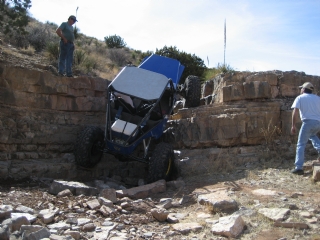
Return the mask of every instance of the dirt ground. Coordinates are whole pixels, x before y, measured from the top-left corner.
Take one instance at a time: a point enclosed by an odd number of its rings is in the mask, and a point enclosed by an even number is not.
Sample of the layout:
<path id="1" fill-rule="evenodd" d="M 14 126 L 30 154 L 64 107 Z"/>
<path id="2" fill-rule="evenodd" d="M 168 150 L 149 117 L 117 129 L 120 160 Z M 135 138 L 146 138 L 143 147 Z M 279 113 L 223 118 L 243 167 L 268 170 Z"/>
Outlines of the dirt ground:
<path id="1" fill-rule="evenodd" d="M 313 216 L 318 220 L 313 224 L 309 224 L 311 228 L 306 230 L 302 230 L 278 227 L 274 227 L 273 222 L 258 214 L 245 219 L 247 229 L 236 239 L 255 239 L 259 240 L 288 239 L 320 239 L 320 232 L 319 228 L 320 222 L 320 182 L 313 182 L 312 173 L 312 169 L 307 167 L 304 176 L 295 175 L 290 172 L 293 165 L 293 160 L 283 160 L 280 165 L 276 163 L 277 167 L 271 167 L 254 166 L 250 169 L 239 168 L 232 172 L 221 174 L 211 174 L 185 179 L 186 183 L 186 194 L 196 195 L 211 192 L 215 189 L 222 188 L 227 188 L 233 198 L 239 203 L 239 207 L 258 210 L 259 208 L 266 207 L 270 208 L 277 207 L 292 209 L 289 216 L 296 222 L 305 223 Z M 257 189 L 262 189 L 271 190 L 277 192 L 276 196 L 254 195 L 253 191 Z M 195 203 L 188 211 L 203 212 L 210 213 L 210 209 Z M 300 212 L 306 212 L 310 213 L 309 219 L 301 216 Z M 315 160 L 306 161 L 310 167 Z M 217 219 L 224 214 L 214 214 Z M 207 236 L 212 236 L 208 232 Z"/>
<path id="2" fill-rule="evenodd" d="M 208 206 L 197 204 L 196 197 L 200 194 L 209 193 L 219 189 L 228 189 L 230 196 L 237 201 L 239 208 L 244 208 L 256 211 L 260 208 L 265 207 L 269 208 L 278 207 L 290 209 L 290 217 L 294 222 L 307 223 L 311 228 L 302 230 L 296 229 L 279 227 L 275 227 L 272 221 L 259 214 L 255 214 L 249 217 L 243 217 L 246 226 L 242 234 L 235 239 L 248 239 L 262 240 L 285 239 L 320 239 L 320 232 L 319 228 L 320 224 L 320 184 L 312 180 L 312 170 L 307 170 L 303 176 L 290 174 L 290 170 L 292 166 L 292 161 L 283 161 L 281 165 L 276 168 L 262 168 L 258 166 L 254 166 L 250 169 L 237 168 L 234 172 L 216 173 L 212 173 L 204 175 L 182 178 L 186 185 L 181 189 L 176 189 L 168 188 L 166 192 L 149 196 L 155 204 L 162 198 L 168 198 L 179 199 L 184 196 L 189 196 L 196 200 L 179 208 L 173 208 L 168 211 L 186 214 L 186 217 L 180 220 L 181 223 L 197 222 L 204 226 L 200 232 L 194 232 L 184 235 L 173 236 L 165 239 L 227 239 L 227 238 L 212 234 L 209 225 L 205 223 L 205 218 L 199 217 L 200 213 L 210 214 L 206 217 L 219 220 L 219 217 L 229 215 L 225 213 L 214 213 Z M 66 215 L 71 212 L 68 205 L 79 197 L 74 197 L 67 199 L 56 198 L 48 193 L 48 188 L 49 182 L 45 182 L 38 180 L 34 181 L 30 180 L 29 182 L 10 184 L 4 184 L 0 185 L 0 205 L 5 204 L 9 204 L 13 206 L 23 205 L 36 210 L 44 208 L 49 205 L 57 207 L 64 213 L 55 218 L 55 222 L 64 220 Z M 162 223 L 155 221 L 148 222 L 148 230 L 152 232 L 162 232 L 165 224 L 171 229 L 170 223 Z M 252 191 L 258 189 L 272 190 L 276 192 L 275 196 L 254 195 Z M 131 227 L 141 228 L 141 223 L 131 224 Z M 308 217 L 301 215 L 302 212 L 309 213 Z M 97 212 L 97 218 L 104 218 L 101 214 Z M 39 219 L 35 224 L 43 224 Z M 82 196 L 83 200 L 87 200 L 89 197 Z M 83 216 L 79 215 L 78 217 L 85 217 L 85 212 Z M 313 222 L 309 219 L 315 219 Z M 313 161 L 308 162 L 310 165 Z"/>

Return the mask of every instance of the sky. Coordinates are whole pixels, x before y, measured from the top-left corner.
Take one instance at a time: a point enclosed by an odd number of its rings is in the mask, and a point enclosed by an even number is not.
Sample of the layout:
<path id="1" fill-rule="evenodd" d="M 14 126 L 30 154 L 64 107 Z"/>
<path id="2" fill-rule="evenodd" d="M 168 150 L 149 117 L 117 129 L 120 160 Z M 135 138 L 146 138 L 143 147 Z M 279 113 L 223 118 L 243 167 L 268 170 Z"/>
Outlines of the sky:
<path id="1" fill-rule="evenodd" d="M 175 46 L 178 50 L 195 55 L 203 60 L 206 66 L 211 68 L 223 63 L 227 64 L 235 70 L 256 72 L 277 70 L 284 71 L 289 71 L 293 70 L 311 75 L 320 76 L 320 0 L 181 0 L 44 0 L 31 0 L 32 6 L 29 10 L 30 15 L 39 21 L 44 23 L 48 21 L 59 25 L 67 20 L 70 15 L 76 15 L 78 20 L 76 24 L 82 34 L 93 37 L 103 41 L 106 36 L 117 35 L 123 38 L 129 48 L 144 51 L 155 51 L 166 46 Z M 226 47 L 224 43 L 224 28 L 226 24 Z"/>

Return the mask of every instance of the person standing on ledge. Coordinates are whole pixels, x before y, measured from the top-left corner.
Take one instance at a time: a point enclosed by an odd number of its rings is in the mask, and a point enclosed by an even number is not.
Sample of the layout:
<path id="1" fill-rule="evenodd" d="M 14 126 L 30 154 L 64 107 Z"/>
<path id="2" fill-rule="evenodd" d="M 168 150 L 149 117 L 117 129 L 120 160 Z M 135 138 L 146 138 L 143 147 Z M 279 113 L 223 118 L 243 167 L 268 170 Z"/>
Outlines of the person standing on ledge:
<path id="1" fill-rule="evenodd" d="M 68 18 L 68 21 L 63 23 L 58 27 L 56 31 L 57 35 L 61 38 L 60 43 L 60 50 L 58 67 L 58 71 L 60 76 L 64 76 L 65 72 L 66 72 L 67 77 L 73 77 L 72 71 L 73 55 L 75 47 L 74 46 L 74 38 L 75 40 L 73 27 L 72 25 L 77 21 L 76 16 L 72 15 Z"/>
<path id="2" fill-rule="evenodd" d="M 302 122 L 302 125 L 299 132 L 296 150 L 295 165 L 295 169 L 292 170 L 291 173 L 301 175 L 305 174 L 303 170 L 305 148 L 308 141 L 310 139 L 313 146 L 318 152 L 318 160 L 320 160 L 320 140 L 317 134 L 320 130 L 320 96 L 313 94 L 314 86 L 310 82 L 306 82 L 301 86 L 299 86 L 300 90 L 300 94 L 294 101 L 291 108 L 293 108 L 292 117 L 292 122 L 291 133 L 294 134 L 296 133 L 296 124 L 298 120 L 298 116 L 300 113 L 300 118 Z"/>

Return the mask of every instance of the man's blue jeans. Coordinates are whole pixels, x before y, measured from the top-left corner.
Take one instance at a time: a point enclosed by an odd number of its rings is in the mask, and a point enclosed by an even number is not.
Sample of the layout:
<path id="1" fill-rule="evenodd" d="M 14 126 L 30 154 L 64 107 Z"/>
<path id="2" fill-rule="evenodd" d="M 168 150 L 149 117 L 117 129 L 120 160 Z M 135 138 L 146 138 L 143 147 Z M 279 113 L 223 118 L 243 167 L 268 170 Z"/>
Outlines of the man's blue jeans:
<path id="1" fill-rule="evenodd" d="M 58 70 L 60 74 L 64 74 L 66 72 L 67 77 L 72 75 L 73 52 L 74 54 L 74 44 L 69 42 L 68 43 L 64 43 L 61 39 L 60 44 L 60 53 L 59 57 Z"/>
<path id="2" fill-rule="evenodd" d="M 296 151 L 296 156 L 295 161 L 296 169 L 303 169 L 305 148 L 308 141 L 310 139 L 314 148 L 318 151 L 319 154 L 320 150 L 320 140 L 317 135 L 317 134 L 320 130 L 320 121 L 314 120 L 304 120 L 302 123 L 301 130 L 300 128 L 298 139 Z"/>

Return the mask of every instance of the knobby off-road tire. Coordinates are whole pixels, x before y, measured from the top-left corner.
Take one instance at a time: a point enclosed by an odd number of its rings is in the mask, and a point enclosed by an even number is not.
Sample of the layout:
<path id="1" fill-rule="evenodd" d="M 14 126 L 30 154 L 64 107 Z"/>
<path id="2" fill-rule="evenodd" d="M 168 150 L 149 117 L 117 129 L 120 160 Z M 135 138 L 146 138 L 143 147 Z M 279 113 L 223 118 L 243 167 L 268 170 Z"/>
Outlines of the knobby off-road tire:
<path id="1" fill-rule="evenodd" d="M 76 164 L 83 167 L 90 168 L 96 165 L 100 160 L 103 153 L 104 139 L 104 135 L 103 131 L 99 128 L 94 126 L 88 126 L 78 135 L 76 143 L 74 148 L 74 152 Z"/>
<path id="2" fill-rule="evenodd" d="M 185 102 L 184 107 L 187 108 L 193 107 L 197 107 L 200 105 L 201 91 L 201 86 L 200 79 L 196 76 L 191 75 L 187 77 L 184 84 L 185 98 Z"/>
<path id="3" fill-rule="evenodd" d="M 155 148 L 149 161 L 148 172 L 147 182 L 150 183 L 163 179 L 167 180 L 170 178 L 174 168 L 174 153 L 171 144 L 163 142 L 161 142 L 155 146 Z"/>

